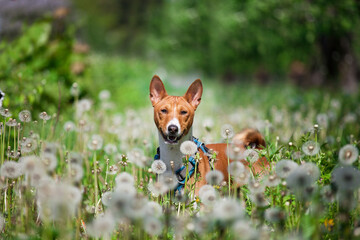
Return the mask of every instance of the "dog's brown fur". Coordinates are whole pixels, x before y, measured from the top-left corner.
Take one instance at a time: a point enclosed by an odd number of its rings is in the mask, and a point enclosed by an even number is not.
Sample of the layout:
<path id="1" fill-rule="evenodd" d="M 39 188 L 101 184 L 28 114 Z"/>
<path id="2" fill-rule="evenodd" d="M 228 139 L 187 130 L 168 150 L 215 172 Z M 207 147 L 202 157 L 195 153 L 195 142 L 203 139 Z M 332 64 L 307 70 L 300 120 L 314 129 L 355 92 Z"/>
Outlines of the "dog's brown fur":
<path id="1" fill-rule="evenodd" d="M 193 82 L 183 97 L 168 95 L 162 82 L 159 77 L 155 75 L 152 80 L 150 86 L 150 99 L 154 108 L 154 121 L 159 130 L 163 134 L 167 130 L 163 128 L 169 120 L 175 117 L 179 119 L 180 125 L 183 130 L 183 135 L 187 134 L 192 125 L 195 112 L 196 109 L 200 103 L 203 90 L 201 81 L 198 79 Z M 244 150 L 248 147 L 259 149 L 265 147 L 265 141 L 261 134 L 255 129 L 248 128 L 235 135 L 232 142 L 243 150 Z M 227 150 L 227 144 L 223 143 L 219 143 L 217 144 L 209 144 L 205 146 L 215 152 L 217 157 L 214 166 L 215 168 L 223 173 L 225 181 L 228 181 L 228 159 L 226 154 Z M 211 171 L 207 156 L 201 151 L 200 152 L 201 160 L 198 166 L 198 172 L 200 173 L 200 177 L 199 181 L 195 183 L 195 193 L 197 194 L 200 188 L 207 183 L 205 177 L 208 172 Z M 253 165 L 251 169 L 254 175 L 262 174 L 268 170 L 269 164 L 266 157 L 259 158 Z M 248 162 L 241 160 L 244 165 L 248 167 Z M 192 178 L 191 183 L 195 180 Z M 233 160 L 229 159 L 231 163 Z"/>

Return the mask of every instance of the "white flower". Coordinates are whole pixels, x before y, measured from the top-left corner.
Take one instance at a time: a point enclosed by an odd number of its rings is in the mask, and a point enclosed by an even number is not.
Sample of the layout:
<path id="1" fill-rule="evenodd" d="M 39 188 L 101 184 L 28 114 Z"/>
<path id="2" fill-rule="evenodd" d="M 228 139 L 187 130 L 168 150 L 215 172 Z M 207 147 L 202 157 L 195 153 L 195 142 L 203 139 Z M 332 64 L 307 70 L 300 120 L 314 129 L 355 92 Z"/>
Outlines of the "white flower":
<path id="1" fill-rule="evenodd" d="M 220 185 L 220 184 L 224 178 L 223 173 L 220 171 L 215 169 L 213 170 L 208 172 L 205 177 L 208 184 L 213 185 Z"/>
<path id="2" fill-rule="evenodd" d="M 130 174 L 126 172 L 122 172 L 118 174 L 115 179 L 116 185 L 131 185 L 131 187 L 134 183 L 134 177 Z"/>
<path id="3" fill-rule="evenodd" d="M 216 202 L 215 206 L 217 207 L 213 208 L 213 213 L 215 218 L 224 221 L 229 221 L 241 218 L 244 216 L 244 210 L 239 204 L 236 200 L 229 198 L 224 198 Z"/>
<path id="4" fill-rule="evenodd" d="M 315 155 L 319 152 L 320 148 L 320 145 L 316 142 L 312 141 L 308 141 L 306 142 L 302 145 L 302 149 L 305 154 L 311 156 Z"/>
<path id="5" fill-rule="evenodd" d="M 236 177 L 241 176 L 239 175 L 245 171 L 245 167 L 244 164 L 243 164 L 239 161 L 233 161 L 233 163 L 232 161 L 228 167 L 228 170 L 230 174 L 234 177 Z"/>
<path id="6" fill-rule="evenodd" d="M 285 159 L 278 161 L 275 167 L 276 174 L 280 177 L 283 178 L 285 178 L 293 171 L 298 167 L 298 164 L 295 162 L 291 160 Z"/>
<path id="7" fill-rule="evenodd" d="M 166 171 L 166 167 L 165 163 L 161 160 L 154 160 L 154 161 L 151 166 L 152 171 L 156 174 L 161 174 L 165 172 Z"/>
<path id="8" fill-rule="evenodd" d="M 71 132 L 76 130 L 76 126 L 74 122 L 70 121 L 66 121 L 68 122 L 65 122 L 64 126 L 64 130 L 67 132 Z"/>
<path id="9" fill-rule="evenodd" d="M 221 129 L 221 136 L 225 139 L 229 139 L 233 137 L 234 135 L 234 131 L 233 127 L 230 124 L 226 124 L 222 126 Z"/>
<path id="10" fill-rule="evenodd" d="M 356 161 L 359 155 L 359 153 L 358 149 L 354 146 L 350 144 L 349 144 L 342 147 L 339 152 L 339 160 L 342 164 L 346 165 L 350 165 Z"/>
<path id="11" fill-rule="evenodd" d="M 99 135 L 93 135 L 89 141 L 88 144 L 88 148 L 91 150 L 100 150 L 102 148 L 103 142 L 103 138 Z"/>
<path id="12" fill-rule="evenodd" d="M 160 181 L 158 182 L 150 182 L 148 185 L 148 189 L 152 194 L 153 196 L 157 197 L 157 196 L 165 194 L 169 189 L 167 185 L 164 182 Z"/>
<path id="13" fill-rule="evenodd" d="M 246 149 L 244 153 L 243 152 L 244 159 L 250 162 L 250 163 L 254 163 L 259 159 L 259 155 L 258 152 L 253 149 Z"/>
<path id="14" fill-rule="evenodd" d="M 22 175 L 23 173 L 23 169 L 21 164 L 17 162 L 13 161 L 6 161 L 1 165 L 0 172 L 1 176 L 8 178 L 12 178 L 10 179 L 16 178 Z"/>
<path id="15" fill-rule="evenodd" d="M 31 120 L 31 112 L 27 110 L 24 110 L 19 113 L 19 117 L 20 121 L 25 122 L 30 122 Z"/>
<path id="16" fill-rule="evenodd" d="M 95 218 L 91 224 L 88 224 L 88 231 L 89 235 L 95 238 L 103 238 L 105 239 L 110 238 L 115 227 L 116 222 L 111 213 L 109 212 L 104 213 L 106 214 L 99 215 Z"/>
<path id="17" fill-rule="evenodd" d="M 194 142 L 190 141 L 184 141 L 180 146 L 180 151 L 185 155 L 194 155 L 197 151 L 197 146 Z"/>
<path id="18" fill-rule="evenodd" d="M 163 227 L 161 221 L 156 218 L 149 216 L 144 219 L 144 229 L 149 235 L 154 236 L 161 234 Z"/>

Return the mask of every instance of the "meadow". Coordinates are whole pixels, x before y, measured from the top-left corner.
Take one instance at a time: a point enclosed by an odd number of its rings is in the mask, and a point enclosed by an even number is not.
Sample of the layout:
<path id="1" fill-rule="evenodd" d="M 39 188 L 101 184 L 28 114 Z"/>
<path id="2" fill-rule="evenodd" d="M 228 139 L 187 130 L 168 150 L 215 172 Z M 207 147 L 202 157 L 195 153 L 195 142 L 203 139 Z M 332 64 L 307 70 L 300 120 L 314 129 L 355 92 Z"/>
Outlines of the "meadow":
<path id="1" fill-rule="evenodd" d="M 71 95 L 72 100 L 48 109 L 38 109 L 31 105 L 11 105 L 14 95 L 5 93 L 4 105 L 1 109 L 0 169 L 1 207 L 0 229 L 2 239 L 249 239 L 360 239 L 360 178 L 359 165 L 360 107 L 358 97 L 321 89 L 303 90 L 282 82 L 271 85 L 259 85 L 249 82 L 226 84 L 197 75 L 181 76 L 172 75 L 152 63 L 129 59 L 91 55 L 88 59 L 90 68 L 87 73 L 78 77 L 77 81 L 63 91 L 63 95 Z M 233 185 L 222 182 L 222 176 L 209 178 L 208 184 L 202 188 L 198 196 L 194 196 L 194 186 L 190 184 L 182 194 L 173 192 L 177 184 L 175 176 L 161 173 L 165 170 L 162 164 L 153 160 L 158 144 L 158 134 L 152 118 L 153 112 L 148 95 L 149 84 L 153 74 L 160 74 L 170 94 L 182 95 L 191 81 L 202 77 L 205 91 L 201 103 L 196 113 L 194 125 L 194 136 L 206 143 L 227 142 L 229 154 L 237 159 L 245 159 L 251 163 L 257 157 L 265 156 L 271 164 L 271 172 L 262 176 L 253 176 L 238 160 L 229 166 Z M 267 147 L 258 151 L 250 150 L 253 154 L 238 153 L 231 139 L 232 135 L 246 127 L 257 128 L 265 136 Z M 191 155 L 200 162 L 198 153 L 184 154 L 184 162 Z M 42 84 L 45 92 L 48 85 Z M 235 184 L 242 186 L 236 189 Z"/>

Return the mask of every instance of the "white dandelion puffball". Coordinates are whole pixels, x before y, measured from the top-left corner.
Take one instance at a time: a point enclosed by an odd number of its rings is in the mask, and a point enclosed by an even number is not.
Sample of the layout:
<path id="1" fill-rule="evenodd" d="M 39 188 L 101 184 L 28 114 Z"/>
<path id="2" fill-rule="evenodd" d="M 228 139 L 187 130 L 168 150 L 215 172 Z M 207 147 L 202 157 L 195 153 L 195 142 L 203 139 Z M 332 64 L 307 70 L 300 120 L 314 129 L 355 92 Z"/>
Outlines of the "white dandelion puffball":
<path id="1" fill-rule="evenodd" d="M 116 185 L 131 185 L 131 187 L 134 183 L 134 178 L 130 173 L 124 172 L 122 172 L 118 174 L 115 179 Z"/>
<path id="2" fill-rule="evenodd" d="M 276 174 L 280 177 L 283 178 L 285 178 L 293 171 L 298 167 L 298 164 L 295 162 L 291 160 L 285 159 L 278 161 L 275 167 Z"/>
<path id="3" fill-rule="evenodd" d="M 214 169 L 216 170 L 209 171 L 206 175 L 206 177 L 205 177 L 208 184 L 213 185 L 221 185 L 219 184 L 223 181 L 224 177 L 222 172 L 218 170 Z"/>
<path id="4" fill-rule="evenodd" d="M 31 112 L 27 110 L 24 110 L 19 113 L 19 117 L 20 121 L 25 122 L 30 122 L 31 120 Z"/>
<path id="5" fill-rule="evenodd" d="M 161 234 L 163 227 L 163 226 L 160 220 L 154 217 L 146 217 L 144 221 L 144 229 L 149 235 L 154 236 Z"/>
<path id="6" fill-rule="evenodd" d="M 216 206 L 213 210 L 214 217 L 217 219 L 224 221 L 228 221 L 241 218 L 244 216 L 244 210 L 240 205 L 235 199 L 228 198 L 224 198 L 216 202 Z"/>
<path id="7" fill-rule="evenodd" d="M 344 165 L 350 165 L 354 163 L 357 159 L 359 155 L 359 153 L 358 149 L 354 146 L 350 144 L 347 144 L 340 149 L 339 154 L 339 161 Z"/>
<path id="8" fill-rule="evenodd" d="M 0 175 L 4 177 L 13 179 L 18 177 L 22 175 L 23 173 L 22 163 L 21 165 L 20 163 L 13 161 L 5 161 L 1 166 L 0 171 Z"/>
<path id="9" fill-rule="evenodd" d="M 339 167 L 335 169 L 332 173 L 332 179 L 337 186 L 340 191 L 353 190 L 354 190 L 360 187 L 360 171 L 350 166 L 345 166 L 347 167 Z"/>
<path id="10" fill-rule="evenodd" d="M 166 167 L 165 163 L 161 160 L 154 160 L 154 161 L 151 166 L 152 171 L 156 174 L 161 174 L 165 172 L 166 171 Z"/>
<path id="11" fill-rule="evenodd" d="M 233 137 L 234 135 L 234 131 L 233 127 L 230 124 L 226 124 L 222 126 L 221 129 L 221 136 L 225 139 L 229 139 Z"/>
<path id="12" fill-rule="evenodd" d="M 228 170 L 231 176 L 236 177 L 241 176 L 239 175 L 245 171 L 245 167 L 244 164 L 239 161 L 233 161 L 233 163 L 232 161 L 228 167 Z"/>
<path id="13" fill-rule="evenodd" d="M 253 149 L 249 149 L 245 150 L 245 151 L 243 155 L 245 160 L 247 160 L 251 163 L 255 163 L 259 158 L 259 156 L 258 152 Z"/>
<path id="14" fill-rule="evenodd" d="M 184 141 L 180 146 L 180 151 L 185 155 L 195 155 L 195 154 L 197 151 L 197 146 L 194 142 L 190 141 Z"/>
<path id="15" fill-rule="evenodd" d="M 302 149 L 305 154 L 311 156 L 318 154 L 320 150 L 320 146 L 319 143 L 312 141 L 308 141 L 306 142 L 302 145 Z"/>

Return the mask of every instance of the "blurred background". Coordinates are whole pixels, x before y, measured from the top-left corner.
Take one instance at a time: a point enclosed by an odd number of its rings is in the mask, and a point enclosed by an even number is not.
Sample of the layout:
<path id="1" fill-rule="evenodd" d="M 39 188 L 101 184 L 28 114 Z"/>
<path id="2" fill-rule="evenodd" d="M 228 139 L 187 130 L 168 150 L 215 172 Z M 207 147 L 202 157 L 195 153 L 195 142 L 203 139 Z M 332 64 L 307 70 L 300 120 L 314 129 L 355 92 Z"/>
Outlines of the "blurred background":
<path id="1" fill-rule="evenodd" d="M 358 102 L 360 37 L 360 2 L 353 0 L 334 1 L 324 0 L 315 1 L 291 0 L 198 1 L 194 0 L 94 0 L 90 2 L 86 0 L 0 0 L 0 88 L 6 95 L 3 106 L 26 107 L 38 111 L 45 109 L 55 112 L 60 98 L 63 105 L 70 104 L 74 98 L 69 90 L 76 81 L 81 90 L 79 95 L 93 97 L 102 89 L 109 89 L 120 108 L 148 106 L 148 86 L 152 75 L 157 74 L 175 90 L 180 88 L 179 95 L 195 78 L 201 78 L 209 89 L 214 89 L 224 101 L 235 101 L 241 99 L 249 105 L 257 101 L 257 95 L 266 95 L 259 104 L 273 104 L 273 98 L 277 98 L 277 103 L 285 101 L 303 101 L 304 94 L 315 93 L 321 97 L 313 97 L 314 101 L 321 99 L 325 94 L 347 96 Z M 257 89 L 250 93 L 245 91 L 251 89 Z M 287 94 L 280 93 L 287 88 Z"/>

